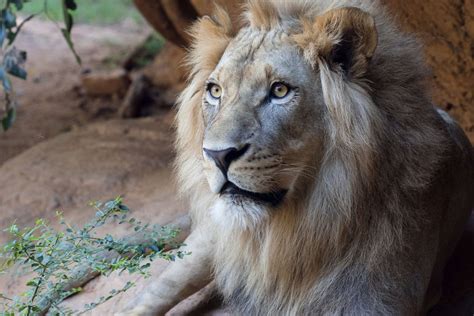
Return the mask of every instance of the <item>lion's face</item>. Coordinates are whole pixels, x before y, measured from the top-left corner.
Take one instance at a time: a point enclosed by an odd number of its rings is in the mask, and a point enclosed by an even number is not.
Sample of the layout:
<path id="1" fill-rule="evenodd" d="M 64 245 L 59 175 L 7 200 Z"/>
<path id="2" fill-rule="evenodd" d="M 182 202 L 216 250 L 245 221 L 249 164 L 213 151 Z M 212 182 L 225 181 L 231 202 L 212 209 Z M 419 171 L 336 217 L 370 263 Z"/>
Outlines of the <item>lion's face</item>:
<path id="1" fill-rule="evenodd" d="M 218 201 L 213 213 L 221 219 L 237 217 L 241 222 L 250 219 L 258 222 L 291 197 L 297 190 L 298 179 L 306 177 L 314 177 L 315 164 L 323 138 L 323 99 L 318 76 L 286 34 L 277 32 L 262 32 L 247 30 L 242 32 L 231 42 L 218 65 L 208 78 L 203 96 L 202 107 L 205 129 L 203 141 L 203 163 L 210 190 L 218 196 Z"/>

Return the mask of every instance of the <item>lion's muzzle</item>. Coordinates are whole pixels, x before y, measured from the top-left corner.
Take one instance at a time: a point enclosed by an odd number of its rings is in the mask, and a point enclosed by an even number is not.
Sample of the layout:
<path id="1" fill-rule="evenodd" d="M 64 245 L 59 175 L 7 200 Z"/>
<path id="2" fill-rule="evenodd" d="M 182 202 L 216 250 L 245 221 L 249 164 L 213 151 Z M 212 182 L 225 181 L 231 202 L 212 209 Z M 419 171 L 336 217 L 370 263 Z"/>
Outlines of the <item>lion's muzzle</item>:
<path id="1" fill-rule="evenodd" d="M 243 156 L 248 149 L 250 145 L 248 143 L 239 149 L 233 147 L 222 150 L 214 150 L 203 148 L 203 150 L 207 156 L 213 160 L 218 168 L 220 169 L 225 176 L 227 176 L 227 172 L 230 165 L 233 161 Z"/>

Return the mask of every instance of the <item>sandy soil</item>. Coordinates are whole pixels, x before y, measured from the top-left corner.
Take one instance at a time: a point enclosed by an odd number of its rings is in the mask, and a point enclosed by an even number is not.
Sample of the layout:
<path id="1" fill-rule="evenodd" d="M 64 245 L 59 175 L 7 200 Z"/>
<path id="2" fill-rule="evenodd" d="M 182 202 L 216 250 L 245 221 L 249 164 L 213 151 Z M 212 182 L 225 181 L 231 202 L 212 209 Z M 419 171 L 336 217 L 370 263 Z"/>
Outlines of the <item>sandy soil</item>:
<path id="1" fill-rule="evenodd" d="M 28 81 L 13 79 L 13 83 L 19 105 L 17 119 L 12 129 L 4 133 L 0 133 L 0 165 L 28 148 L 63 132 L 68 131 L 85 124 L 110 118 L 115 112 L 121 101 L 119 98 L 88 98 L 80 89 L 79 80 L 81 72 L 87 69 L 95 70 L 116 67 L 116 63 L 121 61 L 131 50 L 147 36 L 150 30 L 147 26 L 137 24 L 131 21 L 126 21 L 120 24 L 108 26 L 76 25 L 73 31 L 73 40 L 76 48 L 83 61 L 82 67 L 78 65 L 56 26 L 49 21 L 33 20 L 25 25 L 15 44 L 18 48 L 28 52 L 28 60 L 26 66 L 28 73 Z"/>

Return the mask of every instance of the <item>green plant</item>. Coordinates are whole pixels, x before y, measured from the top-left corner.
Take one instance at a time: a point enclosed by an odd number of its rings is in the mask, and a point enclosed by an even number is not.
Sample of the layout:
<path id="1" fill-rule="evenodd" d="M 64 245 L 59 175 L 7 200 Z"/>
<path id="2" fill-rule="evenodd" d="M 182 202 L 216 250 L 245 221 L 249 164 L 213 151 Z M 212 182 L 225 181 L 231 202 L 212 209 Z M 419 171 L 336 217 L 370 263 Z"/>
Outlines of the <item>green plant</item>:
<path id="1" fill-rule="evenodd" d="M 32 14 L 24 19 L 20 24 L 17 24 L 17 19 L 16 12 L 23 10 L 25 4 L 32 0 L 0 0 L 0 50 L 3 56 L 2 62 L 0 65 L 0 79 L 4 94 L 4 113 L 0 113 L 0 119 L 2 127 L 4 131 L 8 130 L 12 125 L 16 117 L 16 103 L 9 75 L 25 80 L 27 77 L 27 73 L 23 67 L 27 57 L 26 52 L 19 50 L 12 46 L 17 36 L 26 22 L 27 22 L 39 14 L 43 13 L 57 25 L 79 64 L 81 63 L 80 58 L 74 49 L 74 46 L 71 39 L 71 32 L 73 25 L 73 19 L 72 12 L 78 8 L 74 0 L 61 0 L 64 26 L 60 26 L 49 14 L 47 0 L 43 0 L 43 9 L 39 12 Z"/>
<path id="2" fill-rule="evenodd" d="M 41 219 L 37 220 L 34 227 L 21 229 L 14 224 L 7 229 L 14 239 L 0 250 L 0 260 L 4 261 L 0 271 L 5 272 L 14 266 L 32 274 L 31 278 L 26 284 L 29 290 L 15 297 L 8 297 L 0 293 L 0 301 L 3 301 L 3 311 L 0 315 L 37 315 L 49 312 L 54 315 L 81 314 L 92 309 L 133 286 L 130 282 L 120 289 L 114 289 L 108 295 L 101 297 L 96 301 L 86 305 L 82 311 L 61 310 L 59 303 L 69 296 L 82 291 L 81 286 L 89 280 L 98 275 L 108 275 L 114 271 L 126 271 L 148 276 L 147 269 L 155 258 L 174 260 L 187 254 L 186 252 L 169 250 L 181 246 L 175 240 L 178 230 L 161 226 L 151 226 L 129 217 L 129 211 L 120 197 L 105 203 L 93 203 L 96 213 L 93 220 L 80 228 L 70 224 L 65 220 L 61 213 L 56 213 L 64 230 L 55 231 L 48 223 Z M 118 238 L 108 234 L 102 236 L 97 232 L 98 228 L 108 224 L 118 224 L 131 225 L 134 232 L 132 236 Z"/>
<path id="3" fill-rule="evenodd" d="M 135 10 L 132 0 L 81 0 L 75 2 L 78 4 L 78 8 L 74 12 L 74 19 L 76 23 L 85 23 L 99 25 L 109 25 L 121 22 L 126 17 L 138 23 L 144 23 L 143 19 L 137 10 Z M 48 0 L 48 6 L 49 18 L 52 18 L 57 21 L 62 21 L 63 17 L 61 1 L 59 0 Z M 43 3 L 40 1 L 32 1 L 25 5 L 23 12 L 29 14 L 41 11 L 43 7 Z"/>
<path id="4" fill-rule="evenodd" d="M 158 34 L 154 33 L 147 37 L 142 46 L 140 51 L 135 58 L 136 67 L 140 68 L 145 66 L 151 63 L 153 59 L 163 47 L 165 42 L 163 38 Z"/>

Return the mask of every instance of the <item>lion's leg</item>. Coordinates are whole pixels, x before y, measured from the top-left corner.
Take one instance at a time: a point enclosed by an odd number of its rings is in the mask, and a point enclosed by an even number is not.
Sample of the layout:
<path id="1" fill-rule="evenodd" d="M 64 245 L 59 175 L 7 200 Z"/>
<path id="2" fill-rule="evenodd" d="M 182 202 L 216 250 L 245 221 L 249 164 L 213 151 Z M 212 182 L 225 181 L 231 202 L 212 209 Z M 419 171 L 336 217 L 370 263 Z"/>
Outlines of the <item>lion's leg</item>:
<path id="1" fill-rule="evenodd" d="M 184 258 L 171 263 L 168 267 L 159 277 L 156 281 L 149 286 L 144 292 L 122 315 L 163 315 L 179 302 L 202 288 L 211 281 L 210 257 L 212 242 L 212 237 L 207 234 L 197 227 L 184 242 L 186 245 L 181 249 L 192 253 Z"/>
<path id="2" fill-rule="evenodd" d="M 182 301 L 176 306 L 171 309 L 167 315 L 171 316 L 184 315 L 204 315 L 219 309 L 222 308 L 222 298 L 219 294 L 215 281 L 213 281 L 205 287 L 189 297 Z"/>

